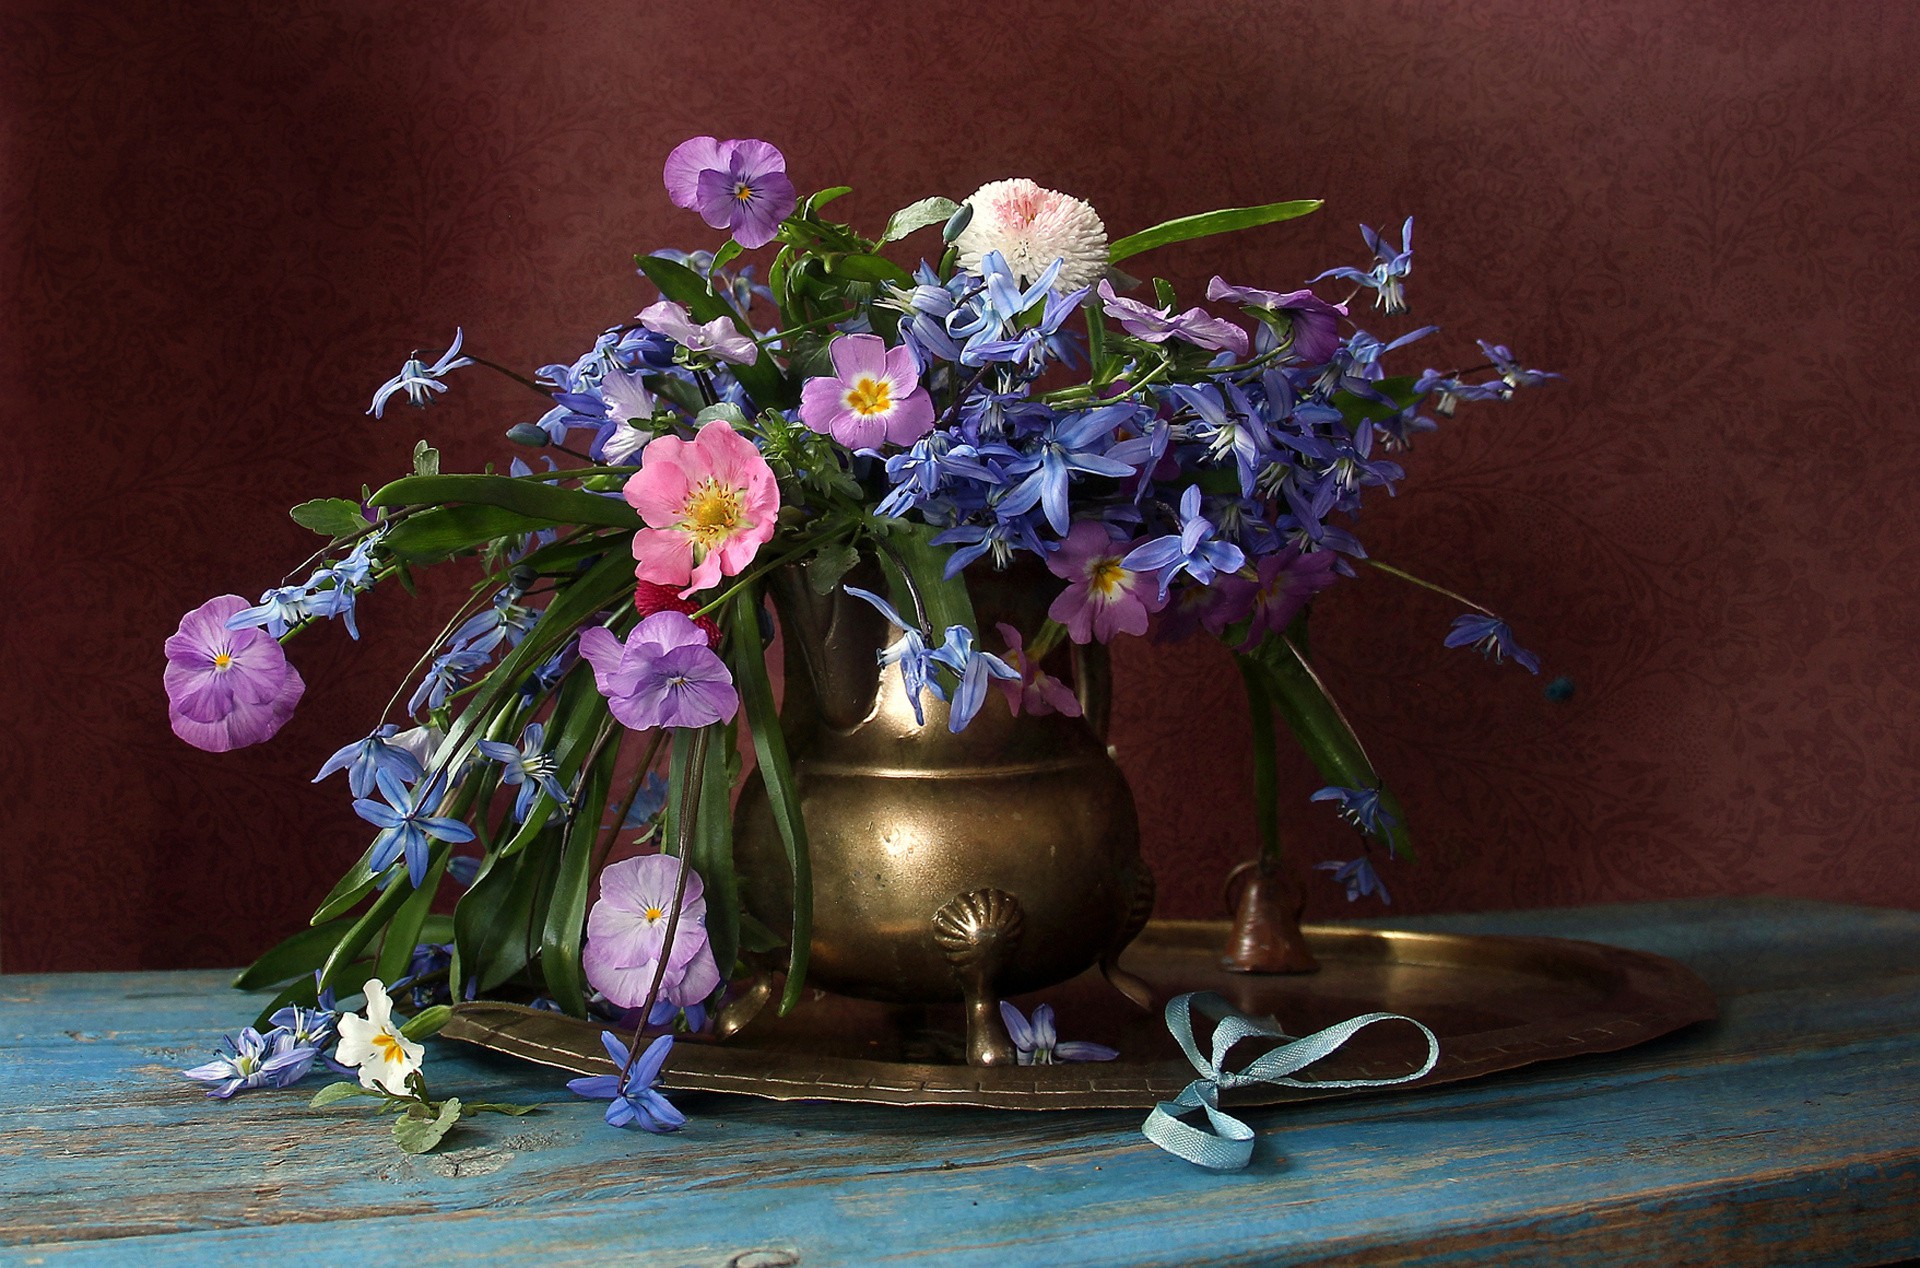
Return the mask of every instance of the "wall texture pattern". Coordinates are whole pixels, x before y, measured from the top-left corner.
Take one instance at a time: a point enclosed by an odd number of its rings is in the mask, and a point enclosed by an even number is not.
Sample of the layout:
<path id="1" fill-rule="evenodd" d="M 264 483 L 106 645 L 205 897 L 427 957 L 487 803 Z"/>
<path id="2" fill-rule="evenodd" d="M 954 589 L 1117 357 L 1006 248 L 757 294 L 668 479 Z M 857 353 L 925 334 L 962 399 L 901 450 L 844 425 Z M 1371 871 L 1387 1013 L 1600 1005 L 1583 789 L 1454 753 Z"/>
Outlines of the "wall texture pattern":
<path id="1" fill-rule="evenodd" d="M 1828 14 L 1781 2 L 1543 5 L 1516 0 L 1068 4 L 416 3 L 313 0 L 293 3 L 7 3 L 0 11 L 4 417 L 6 727 L 0 730 L 0 963 L 10 970 L 232 964 L 296 926 L 366 840 L 339 781 L 307 783 L 329 751 L 364 732 L 437 619 L 434 595 L 377 594 L 364 605 L 362 644 L 331 628 L 294 648 L 310 695 L 272 745 L 217 757 L 183 747 L 166 729 L 159 646 L 182 612 L 214 593 L 262 591 L 311 545 L 283 508 L 396 475 L 423 434 L 456 466 L 505 461 L 504 427 L 538 413 L 524 389 L 469 373 L 430 412 L 363 416 L 370 393 L 413 347 L 438 350 L 460 325 L 475 351 L 524 368 L 570 356 L 648 299 L 630 254 L 713 236 L 664 198 L 659 161 L 686 135 L 762 136 L 782 146 L 801 185 L 855 184 L 841 208 L 872 226 L 910 199 L 1020 173 L 1091 200 L 1119 233 L 1193 210 L 1310 195 L 1328 202 L 1312 219 L 1170 252 L 1150 263 L 1193 295 L 1213 272 L 1271 285 L 1364 255 L 1355 225 L 1418 217 L 1413 317 L 1442 324 L 1429 363 L 1467 365 L 1475 336 L 1499 339 L 1567 380 L 1516 405 L 1468 412 L 1413 453 L 1403 493 L 1358 526 L 1377 556 L 1494 604 L 1547 663 L 1542 680 L 1439 647 L 1454 606 L 1374 574 L 1328 594 L 1317 619 L 1316 648 L 1384 773 L 1411 806 L 1421 857 L 1387 870 L 1396 912 L 1755 892 L 1920 906 L 1920 686 L 1920 513 L 1908 357 L 1920 273 L 1919 8 L 1859 3 Z M 1167 913 L 1208 913 L 1224 868 L 1253 849 L 1244 704 L 1223 651 L 1132 644 L 1118 648 L 1115 743 L 1138 798 Z M 1305 796 L 1316 783 L 1300 762 L 1284 773 L 1303 858 L 1351 857 L 1356 842 Z M 1317 888 L 1313 912 L 1378 911 Z M 1548 701 L 1541 683 L 1565 673 L 1572 699 Z"/>

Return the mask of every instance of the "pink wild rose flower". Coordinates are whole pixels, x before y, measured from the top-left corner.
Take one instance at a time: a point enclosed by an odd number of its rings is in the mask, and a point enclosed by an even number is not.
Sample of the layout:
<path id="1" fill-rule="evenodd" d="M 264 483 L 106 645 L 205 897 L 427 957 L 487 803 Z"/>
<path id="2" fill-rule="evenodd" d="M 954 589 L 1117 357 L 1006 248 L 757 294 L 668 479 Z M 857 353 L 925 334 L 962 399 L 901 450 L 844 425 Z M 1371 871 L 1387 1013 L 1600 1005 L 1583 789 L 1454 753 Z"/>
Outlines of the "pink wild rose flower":
<path id="1" fill-rule="evenodd" d="M 809 379 L 803 387 L 800 420 L 815 433 L 827 434 L 849 449 L 875 448 L 885 440 L 905 447 L 932 431 L 936 415 L 929 392 L 921 386 L 912 353 L 906 346 L 889 349 L 878 335 L 856 334 L 835 339 L 829 350 L 835 374 Z"/>
<path id="2" fill-rule="evenodd" d="M 648 526 L 637 532 L 632 546 L 638 580 L 679 587 L 684 598 L 744 569 L 774 532 L 779 499 L 775 474 L 752 443 L 720 418 L 703 425 L 691 443 L 666 434 L 653 439 L 643 451 L 641 470 L 626 483 L 623 494 Z"/>
<path id="3" fill-rule="evenodd" d="M 1070 584 L 1050 605 L 1048 616 L 1065 626 L 1075 643 L 1108 642 L 1116 633 L 1145 634 L 1150 614 L 1160 611 L 1166 602 L 1153 576 L 1128 570 L 1120 564 L 1134 543 L 1116 543 L 1104 525 L 1093 521 L 1077 522 L 1047 561 L 1050 571 Z"/>

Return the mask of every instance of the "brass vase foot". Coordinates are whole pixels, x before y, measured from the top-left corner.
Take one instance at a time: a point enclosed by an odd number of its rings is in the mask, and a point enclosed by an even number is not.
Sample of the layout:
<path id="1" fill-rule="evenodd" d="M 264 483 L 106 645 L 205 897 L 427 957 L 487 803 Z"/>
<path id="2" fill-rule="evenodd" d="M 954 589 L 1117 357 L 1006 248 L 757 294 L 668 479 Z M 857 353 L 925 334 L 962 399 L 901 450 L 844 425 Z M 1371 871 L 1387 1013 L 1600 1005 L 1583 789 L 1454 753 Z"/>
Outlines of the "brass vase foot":
<path id="1" fill-rule="evenodd" d="M 1024 918 L 1019 900 L 1012 893 L 985 887 L 959 895 L 941 907 L 932 918 L 934 936 L 962 987 L 966 1016 L 968 1064 L 980 1066 L 1014 1065 L 1017 1055 L 999 1014 L 1000 996 L 997 979 L 1022 937 Z"/>
<path id="2" fill-rule="evenodd" d="M 714 1033 L 716 1038 L 725 1039 L 737 1033 L 757 1016 L 784 985 L 785 974 L 762 972 L 756 974 L 742 991 L 719 1008 L 714 1017 Z"/>
<path id="3" fill-rule="evenodd" d="M 1302 934 L 1300 918 L 1305 904 L 1305 890 L 1292 870 L 1270 860 L 1243 862 L 1228 873 L 1223 892 L 1236 915 L 1221 966 L 1229 971 L 1268 974 L 1299 974 L 1316 972 L 1319 967 Z M 1245 878 L 1236 904 L 1233 899 L 1234 885 Z"/>
<path id="4" fill-rule="evenodd" d="M 1131 1002 L 1143 1010 L 1150 1011 L 1155 1007 L 1151 987 L 1143 980 L 1118 966 L 1119 957 L 1145 927 L 1151 916 L 1157 892 L 1156 881 L 1143 861 L 1139 867 L 1127 919 L 1115 941 L 1101 959 L 1099 967 L 1107 982 Z"/>

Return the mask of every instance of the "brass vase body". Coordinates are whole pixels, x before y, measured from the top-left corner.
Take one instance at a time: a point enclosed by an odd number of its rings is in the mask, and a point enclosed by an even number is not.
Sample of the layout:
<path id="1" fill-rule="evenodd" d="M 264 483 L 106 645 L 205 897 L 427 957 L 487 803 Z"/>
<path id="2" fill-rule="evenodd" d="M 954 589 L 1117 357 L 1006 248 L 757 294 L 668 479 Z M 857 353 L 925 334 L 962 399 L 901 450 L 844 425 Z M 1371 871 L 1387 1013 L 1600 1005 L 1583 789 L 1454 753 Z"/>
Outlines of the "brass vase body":
<path id="1" fill-rule="evenodd" d="M 993 997 L 1038 989 L 1072 978 L 1116 951 L 1138 929 L 1131 910 L 1145 881 L 1131 791 L 1089 720 L 1054 715 L 1014 717 L 998 689 L 963 733 L 949 732 L 947 705 L 927 695 L 923 723 L 915 719 L 896 667 L 879 667 L 875 654 L 898 634 L 868 605 L 837 590 L 822 599 L 794 571 L 774 589 L 786 646 L 786 693 L 781 715 L 810 842 L 814 900 L 808 983 L 840 994 L 912 1004 L 964 999 L 982 1009 Z M 745 786 L 736 811 L 735 844 L 746 908 L 783 936 L 791 928 L 792 879 L 763 785 L 756 774 Z M 1009 619 L 1029 634 L 1038 627 L 1040 586 L 975 586 L 981 628 Z M 1101 666 L 1083 668 L 1080 687 L 1089 718 L 1102 722 L 1106 689 Z"/>

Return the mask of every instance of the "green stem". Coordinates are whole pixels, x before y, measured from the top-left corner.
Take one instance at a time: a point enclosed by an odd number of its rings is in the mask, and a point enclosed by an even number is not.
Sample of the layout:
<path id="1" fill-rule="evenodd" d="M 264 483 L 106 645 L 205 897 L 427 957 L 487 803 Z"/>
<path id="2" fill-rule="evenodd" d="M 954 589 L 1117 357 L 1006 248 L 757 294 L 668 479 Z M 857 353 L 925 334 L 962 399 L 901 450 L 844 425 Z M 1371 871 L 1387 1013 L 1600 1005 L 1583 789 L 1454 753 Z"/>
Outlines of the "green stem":
<path id="1" fill-rule="evenodd" d="M 493 370 L 525 386 L 545 399 L 551 400 L 551 391 L 540 386 L 536 381 L 508 368 L 481 357 L 473 356 L 468 352 L 467 357 L 476 364 Z"/>
<path id="2" fill-rule="evenodd" d="M 1376 569 L 1404 580 L 1428 590 L 1452 599 L 1488 616 L 1497 617 L 1496 613 L 1466 597 L 1443 587 L 1420 578 L 1396 567 L 1382 563 L 1376 560 L 1368 559 L 1363 562 Z"/>

